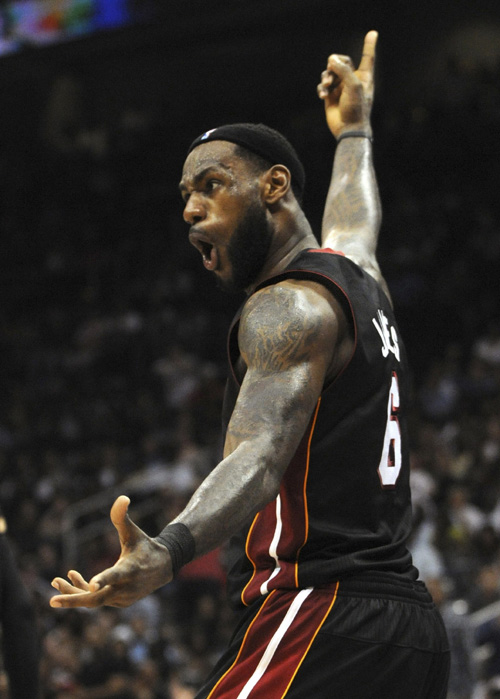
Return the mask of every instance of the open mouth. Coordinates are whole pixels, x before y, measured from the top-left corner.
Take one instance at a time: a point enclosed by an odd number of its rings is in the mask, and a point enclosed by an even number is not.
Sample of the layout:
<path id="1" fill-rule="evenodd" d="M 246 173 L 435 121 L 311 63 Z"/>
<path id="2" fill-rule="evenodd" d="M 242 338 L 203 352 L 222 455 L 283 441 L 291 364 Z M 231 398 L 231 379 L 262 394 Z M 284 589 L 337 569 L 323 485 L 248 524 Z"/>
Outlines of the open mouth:
<path id="1" fill-rule="evenodd" d="M 200 241 L 199 244 L 199 248 L 201 252 L 203 259 L 204 263 L 210 262 L 212 257 L 213 245 L 204 241 Z"/>
<path id="2" fill-rule="evenodd" d="M 198 249 L 202 256 L 204 267 L 209 270 L 213 270 L 216 268 L 218 259 L 216 250 L 213 244 L 204 239 L 195 233 L 190 233 L 190 242 Z"/>

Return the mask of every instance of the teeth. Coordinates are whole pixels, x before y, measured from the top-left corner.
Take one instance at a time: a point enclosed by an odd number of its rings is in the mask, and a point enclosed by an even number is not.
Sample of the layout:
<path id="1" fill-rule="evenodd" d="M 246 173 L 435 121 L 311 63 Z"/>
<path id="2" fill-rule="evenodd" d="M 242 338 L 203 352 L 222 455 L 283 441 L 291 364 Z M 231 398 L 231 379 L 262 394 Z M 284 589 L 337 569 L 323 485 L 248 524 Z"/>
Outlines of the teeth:
<path id="1" fill-rule="evenodd" d="M 213 247 L 211 244 L 204 242 L 201 243 L 202 253 L 203 257 L 207 259 L 210 259 L 212 247 Z"/>

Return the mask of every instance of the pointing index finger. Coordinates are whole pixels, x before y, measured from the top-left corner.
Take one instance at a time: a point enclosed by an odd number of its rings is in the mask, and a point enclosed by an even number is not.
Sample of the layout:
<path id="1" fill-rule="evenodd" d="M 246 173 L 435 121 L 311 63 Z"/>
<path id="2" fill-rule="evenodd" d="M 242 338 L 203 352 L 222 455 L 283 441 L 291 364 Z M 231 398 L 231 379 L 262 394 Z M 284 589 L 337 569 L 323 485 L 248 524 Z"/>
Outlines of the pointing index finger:
<path id="1" fill-rule="evenodd" d="M 362 56 L 358 71 L 367 72 L 373 73 L 376 53 L 376 46 L 378 38 L 378 32 L 374 30 L 368 32 L 365 37 Z"/>

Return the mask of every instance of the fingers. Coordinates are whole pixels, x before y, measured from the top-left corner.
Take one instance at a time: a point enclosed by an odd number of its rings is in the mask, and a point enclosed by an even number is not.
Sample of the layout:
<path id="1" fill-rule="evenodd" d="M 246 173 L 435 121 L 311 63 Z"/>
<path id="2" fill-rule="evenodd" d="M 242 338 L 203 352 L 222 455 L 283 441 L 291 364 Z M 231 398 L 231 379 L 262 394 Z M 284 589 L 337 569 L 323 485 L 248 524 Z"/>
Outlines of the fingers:
<path id="1" fill-rule="evenodd" d="M 378 31 L 373 30 L 369 32 L 365 37 L 362 56 L 358 71 L 367 72 L 373 74 L 376 54 L 376 48 L 378 37 Z"/>
<path id="2" fill-rule="evenodd" d="M 71 594 L 78 593 L 89 590 L 89 585 L 87 582 L 79 572 L 71 569 L 68 573 L 68 577 L 72 584 L 68 583 L 64 578 L 57 577 L 52 581 L 51 585 L 56 589 L 65 594 Z"/>
<path id="3" fill-rule="evenodd" d="M 51 607 L 55 608 L 68 607 L 86 607 L 91 608 L 100 606 L 106 603 L 112 592 L 110 586 L 102 586 L 92 590 L 92 585 L 88 583 L 78 571 L 70 570 L 68 573 L 69 582 L 63 578 L 57 577 L 52 581 L 51 585 L 61 593 L 51 598 L 49 601 Z"/>
<path id="4" fill-rule="evenodd" d="M 115 500 L 112 506 L 110 513 L 110 517 L 112 522 L 114 526 L 118 529 L 120 525 L 124 522 L 127 516 L 130 500 L 127 496 L 121 495 Z"/>
<path id="5" fill-rule="evenodd" d="M 68 576 L 73 584 L 72 585 L 80 590 L 89 591 L 89 585 L 87 582 L 79 572 L 71 569 L 68 573 Z"/>
<path id="6" fill-rule="evenodd" d="M 323 71 L 321 75 L 321 81 L 317 88 L 317 92 L 320 99 L 326 100 L 341 84 L 344 80 L 348 83 L 355 83 L 357 79 L 354 73 L 354 67 L 350 57 L 338 54 L 333 54 L 329 56 L 327 63 L 327 70 Z"/>
<path id="7" fill-rule="evenodd" d="M 70 594 L 79 593 L 82 591 L 81 588 L 76 587 L 72 585 L 68 582 L 62 578 L 57 577 L 53 580 L 51 584 L 52 586 L 63 594 Z"/>
<path id="8" fill-rule="evenodd" d="M 341 81 L 350 78 L 354 72 L 354 67 L 351 58 L 348 56 L 337 54 L 333 54 L 328 57 L 327 66 L 327 73 L 337 77 L 337 84 Z"/>
<path id="9" fill-rule="evenodd" d="M 365 37 L 362 56 L 358 70 L 355 71 L 353 63 L 349 56 L 338 54 L 332 54 L 328 57 L 327 66 L 327 70 L 322 73 L 321 78 L 321 82 L 318 86 L 318 94 L 323 100 L 342 80 L 353 84 L 357 83 L 358 79 L 355 73 L 363 75 L 363 82 L 372 80 L 374 71 L 378 33 L 377 31 L 373 30 L 368 32 Z"/>
<path id="10" fill-rule="evenodd" d="M 118 533 L 123 555 L 124 549 L 128 549 L 134 546 L 139 539 L 144 536 L 144 532 L 131 520 L 128 514 L 128 508 L 131 500 L 126 496 L 120 495 L 115 501 L 110 512 L 110 518 Z"/>
<path id="11" fill-rule="evenodd" d="M 112 606 L 126 606 L 139 597 L 132 595 L 129 600 L 126 594 L 122 594 L 122 588 L 128 584 L 130 571 L 129 558 L 137 544 L 148 539 L 147 535 L 128 517 L 129 498 L 122 495 L 116 499 L 111 509 L 110 518 L 119 535 L 121 547 L 121 556 L 115 565 L 103 571 L 87 582 L 79 572 L 74 570 L 69 571 L 68 576 L 70 582 L 59 577 L 54 579 L 52 584 L 61 594 L 50 599 L 51 607 L 96 607 L 106 604 Z"/>
<path id="12" fill-rule="evenodd" d="M 321 73 L 321 81 L 317 88 L 318 95 L 321 99 L 325 99 L 340 83 L 340 78 L 331 71 L 326 70 Z"/>
<path id="13" fill-rule="evenodd" d="M 128 576 L 114 566 L 97 575 L 88 583 L 79 572 L 72 570 L 67 573 L 70 582 L 57 576 L 50 584 L 61 593 L 49 599 L 50 606 L 55 608 L 78 607 L 94 608 L 107 604 L 111 606 L 126 606 L 120 604 L 119 583 L 123 584 Z"/>
<path id="14" fill-rule="evenodd" d="M 119 496 L 114 503 L 111 510 L 111 520 L 119 534 L 121 546 L 121 554 L 115 565 L 94 576 L 88 583 L 78 571 L 72 570 L 68 573 L 69 582 L 61 578 L 55 578 L 52 584 L 61 594 L 50 599 L 51 607 L 86 607 L 91 608 L 103 605 L 118 607 L 128 606 L 160 586 L 171 580 L 171 571 L 159 544 L 151 543 L 151 539 L 128 517 L 129 497 Z"/>
<path id="15" fill-rule="evenodd" d="M 54 588 L 58 590 L 61 594 L 51 598 L 49 602 L 52 607 L 57 608 L 70 606 L 97 606 L 97 603 L 89 597 L 89 585 L 79 572 L 72 570 L 67 573 L 71 583 L 60 577 L 56 577 L 51 583 Z M 82 605 L 82 599 L 86 602 Z"/>
<path id="16" fill-rule="evenodd" d="M 112 567 L 107 569 L 96 575 L 90 580 L 88 589 L 92 592 L 96 592 L 101 589 L 115 585 L 123 584 L 127 579 L 127 573 L 124 569 L 123 563 L 123 559 L 119 561 Z"/>
<path id="17" fill-rule="evenodd" d="M 104 588 L 98 592 L 82 591 L 77 589 L 62 581 L 64 584 L 61 588 L 61 594 L 51 598 L 49 602 L 51 607 L 56 608 L 73 608 L 78 607 L 95 608 L 107 604 L 114 607 L 109 600 L 111 591 L 110 588 Z M 58 582 L 63 579 L 56 579 Z"/>

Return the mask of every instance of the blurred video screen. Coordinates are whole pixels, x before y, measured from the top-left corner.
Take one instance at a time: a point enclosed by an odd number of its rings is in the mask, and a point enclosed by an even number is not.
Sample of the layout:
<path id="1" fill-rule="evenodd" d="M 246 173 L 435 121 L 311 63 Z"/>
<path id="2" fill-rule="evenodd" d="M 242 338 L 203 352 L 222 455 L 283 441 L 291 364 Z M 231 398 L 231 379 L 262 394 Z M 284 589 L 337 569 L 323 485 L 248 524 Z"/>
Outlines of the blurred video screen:
<path id="1" fill-rule="evenodd" d="M 0 4 L 0 56 L 11 55 L 26 49 L 46 46 L 68 41 L 154 19 L 156 3 L 137 0 L 12 0 Z"/>

